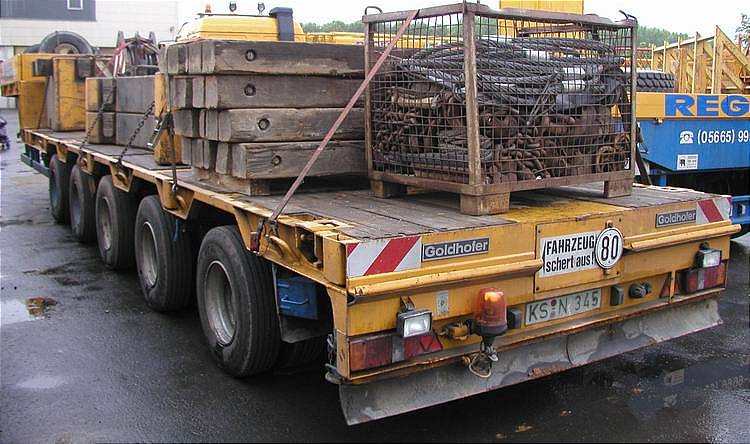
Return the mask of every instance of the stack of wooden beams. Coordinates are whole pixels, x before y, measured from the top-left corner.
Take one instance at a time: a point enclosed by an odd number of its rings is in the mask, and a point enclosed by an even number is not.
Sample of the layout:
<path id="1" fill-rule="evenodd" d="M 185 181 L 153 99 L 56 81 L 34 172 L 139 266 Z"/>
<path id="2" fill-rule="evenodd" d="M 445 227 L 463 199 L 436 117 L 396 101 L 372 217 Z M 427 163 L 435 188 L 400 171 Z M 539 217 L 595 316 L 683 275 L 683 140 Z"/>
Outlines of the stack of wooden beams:
<path id="1" fill-rule="evenodd" d="M 272 182 L 296 177 L 360 84 L 364 74 L 363 50 L 361 46 L 280 42 L 204 40 L 170 45 L 166 50 L 166 69 L 169 76 L 169 98 L 174 117 L 175 133 L 182 136 L 182 162 L 191 165 L 196 176 L 251 194 L 270 194 Z M 364 113 L 360 103 L 351 112 L 310 172 L 312 177 L 363 175 L 367 172 L 364 151 Z"/>
<path id="2" fill-rule="evenodd" d="M 89 143 L 126 145 L 143 120 L 143 125 L 131 143 L 131 147 L 147 148 L 158 120 L 167 112 L 166 77 L 162 72 L 152 76 L 139 76 L 110 78 L 100 77 L 86 79 L 86 130 L 92 128 L 89 137 Z M 181 138 L 165 131 L 154 148 L 154 159 L 158 164 L 167 165 L 173 162 L 180 163 Z"/>
<path id="3" fill-rule="evenodd" d="M 102 78 L 104 77 L 86 78 L 86 129 L 88 129 L 96 119 L 96 123 L 88 138 L 91 143 L 126 145 L 145 115 L 145 120 L 141 129 L 132 142 L 133 147 L 146 148 L 155 127 L 155 120 L 151 104 L 154 100 L 154 76 L 137 76 L 132 77 Z M 97 121 L 97 114 L 100 108 L 103 112 Z M 146 114 L 151 106 L 151 112 Z"/>

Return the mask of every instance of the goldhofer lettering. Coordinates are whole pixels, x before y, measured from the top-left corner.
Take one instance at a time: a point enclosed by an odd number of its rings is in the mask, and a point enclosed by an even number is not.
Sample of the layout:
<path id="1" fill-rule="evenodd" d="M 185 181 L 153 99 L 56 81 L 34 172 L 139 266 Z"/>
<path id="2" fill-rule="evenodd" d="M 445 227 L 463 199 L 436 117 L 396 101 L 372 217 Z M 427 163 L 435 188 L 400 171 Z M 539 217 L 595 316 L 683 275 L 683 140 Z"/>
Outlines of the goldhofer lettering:
<path id="1" fill-rule="evenodd" d="M 662 227 L 666 226 L 682 224 L 691 223 L 695 222 L 696 218 L 696 210 L 688 210 L 684 211 L 680 211 L 667 213 L 660 213 L 656 215 L 655 223 L 656 227 Z"/>
<path id="2" fill-rule="evenodd" d="M 425 261 L 470 255 L 487 253 L 489 249 L 489 238 L 472 239 L 434 244 L 427 244 L 423 246 L 422 256 L 422 260 Z"/>

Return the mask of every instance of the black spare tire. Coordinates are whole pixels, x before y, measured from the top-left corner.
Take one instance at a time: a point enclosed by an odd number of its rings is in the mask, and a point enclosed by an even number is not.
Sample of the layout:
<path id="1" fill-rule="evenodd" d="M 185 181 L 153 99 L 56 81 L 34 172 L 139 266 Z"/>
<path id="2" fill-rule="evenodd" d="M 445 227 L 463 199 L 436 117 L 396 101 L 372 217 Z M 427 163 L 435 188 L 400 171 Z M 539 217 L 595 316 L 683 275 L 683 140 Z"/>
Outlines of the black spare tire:
<path id="1" fill-rule="evenodd" d="M 648 70 L 641 71 L 637 71 L 637 90 L 644 92 L 675 92 L 675 78 L 673 74 L 664 72 Z"/>
<path id="2" fill-rule="evenodd" d="M 40 42 L 38 52 L 45 53 L 72 54 L 91 54 L 94 52 L 92 47 L 86 39 L 78 34 L 70 31 L 56 31 L 49 34 Z"/>

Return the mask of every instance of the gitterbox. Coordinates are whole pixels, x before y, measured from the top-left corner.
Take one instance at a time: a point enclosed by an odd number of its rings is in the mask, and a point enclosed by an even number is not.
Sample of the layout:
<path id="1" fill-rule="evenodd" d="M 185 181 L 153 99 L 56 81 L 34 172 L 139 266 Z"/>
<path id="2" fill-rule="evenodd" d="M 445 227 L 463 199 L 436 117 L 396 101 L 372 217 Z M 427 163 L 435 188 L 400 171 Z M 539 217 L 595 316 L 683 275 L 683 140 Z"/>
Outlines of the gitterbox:
<path id="1" fill-rule="evenodd" d="M 369 173 L 374 191 L 384 197 L 405 193 L 408 186 L 460 193 L 462 211 L 471 214 L 499 213 L 509 209 L 509 192 L 604 180 L 605 196 L 629 195 L 632 183 L 635 130 L 632 124 L 633 61 L 636 20 L 613 21 L 595 16 L 512 9 L 495 10 L 475 3 L 421 9 L 369 86 L 366 137 Z M 406 12 L 366 15 L 366 67 L 370 70 L 410 13 Z"/>

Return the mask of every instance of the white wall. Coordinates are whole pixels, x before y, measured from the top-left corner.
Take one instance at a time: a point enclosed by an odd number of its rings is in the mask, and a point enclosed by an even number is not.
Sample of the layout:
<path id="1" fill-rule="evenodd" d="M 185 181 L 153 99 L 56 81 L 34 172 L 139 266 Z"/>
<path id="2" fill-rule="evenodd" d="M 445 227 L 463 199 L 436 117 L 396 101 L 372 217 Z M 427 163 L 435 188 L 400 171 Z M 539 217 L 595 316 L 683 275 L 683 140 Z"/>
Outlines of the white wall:
<path id="1" fill-rule="evenodd" d="M 16 19 L 0 19 L 0 46 L 29 46 L 40 42 L 43 37 L 56 30 L 66 30 L 75 32 L 83 36 L 93 45 L 99 47 L 115 47 L 117 31 L 122 30 L 126 37 L 131 37 L 137 30 L 143 36 L 148 36 L 149 31 L 155 31 L 158 41 L 174 39 L 178 24 L 178 0 L 97 0 L 96 5 L 96 22 Z"/>

